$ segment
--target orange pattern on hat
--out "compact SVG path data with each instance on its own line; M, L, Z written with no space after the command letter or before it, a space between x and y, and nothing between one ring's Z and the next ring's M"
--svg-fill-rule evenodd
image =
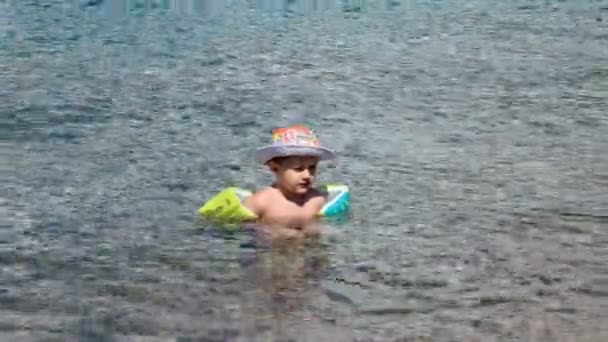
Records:
M312 130L308 127L301 125L295 125L290 127L278 128L273 131L273 142L276 144L296 145L307 146L313 146L317 147L321 145L320 144L318 139Z

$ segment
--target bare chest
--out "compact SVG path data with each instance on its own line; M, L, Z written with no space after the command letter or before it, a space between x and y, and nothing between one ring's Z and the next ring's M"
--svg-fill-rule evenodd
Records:
M316 218L316 214L320 209L316 207L314 203L306 203L301 206L291 202L285 201L267 208L263 216L263 222L270 224L274 224L292 228L301 228Z

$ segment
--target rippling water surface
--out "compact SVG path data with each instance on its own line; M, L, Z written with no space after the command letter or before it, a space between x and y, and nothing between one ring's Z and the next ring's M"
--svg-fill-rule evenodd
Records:
M9 341L163 341L168 340L385 341L603 341L608 335L608 1L303 1L181 1L93 1L0 1L0 102L3 173L0 240L0 338ZM271 181L268 172L254 163L253 150L268 140L268 130L296 115L314 126L323 142L340 152L340 161L322 166L320 180L348 183L354 192L352 218L336 227L339 236L303 246L262 245L248 233L224 234L197 219L196 210L208 198L229 184L256 188Z

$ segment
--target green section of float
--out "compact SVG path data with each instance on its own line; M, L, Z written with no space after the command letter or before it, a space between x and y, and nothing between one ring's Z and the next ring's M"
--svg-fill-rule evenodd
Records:
M220 192L204 204L199 210L199 214L203 217L210 220L228 223L229 222L240 222L255 221L258 217L242 204L244 199L252 195L252 191L236 187L228 187ZM350 195L348 186L337 184L327 184L321 186L320 190L326 194L327 198L327 203L317 215L321 217L332 217L346 212L350 206Z

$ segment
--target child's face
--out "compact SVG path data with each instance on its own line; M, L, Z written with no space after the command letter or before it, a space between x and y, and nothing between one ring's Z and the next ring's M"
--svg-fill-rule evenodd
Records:
M269 166L276 176L278 185L285 190L295 194L305 194L312 186L314 182L317 170L318 158L306 156L292 156L270 161Z

